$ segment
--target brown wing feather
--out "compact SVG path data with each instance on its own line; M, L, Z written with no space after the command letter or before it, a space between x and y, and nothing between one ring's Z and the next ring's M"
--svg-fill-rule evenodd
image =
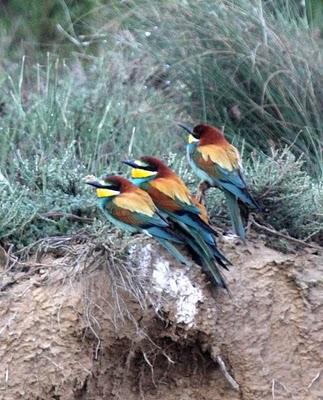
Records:
M124 210L132 212L136 212L148 215L149 216L153 216L156 211L156 207L148 193L136 187L133 191L121 193L120 195L115 198L114 203L120 210L124 209Z
M178 200L183 203L187 204L191 204L191 195L189 190L185 184L177 175L173 174L171 177L165 178L161 177L156 179L151 182L150 186L167 196L175 201Z
M208 215L207 216L207 211L204 205L197 200L196 197L192 196L192 202L200 211L199 218L200 216L201 220L207 224L209 224Z
M148 189L148 192L151 197L158 208L166 210L173 212L180 211L181 207L174 199L159 190L155 187L151 185L150 185Z
M135 226L140 226L140 221L137 214L136 216L133 211L115 206L116 207L111 207L111 209L109 210L113 217L124 223Z
M180 178L176 179L169 179L159 178L152 181L149 186L148 192L157 206L162 209L164 209L173 212L181 211L183 207L178 201L179 200L184 203L190 205L197 207L200 211L199 217L208 225L208 220L207 211L205 207L191 194L189 190L184 183Z
M217 177L216 165L230 172L240 169L240 157L238 152L234 146L228 144L227 146L209 145L201 146L197 148L196 161L200 168L204 170L213 177Z

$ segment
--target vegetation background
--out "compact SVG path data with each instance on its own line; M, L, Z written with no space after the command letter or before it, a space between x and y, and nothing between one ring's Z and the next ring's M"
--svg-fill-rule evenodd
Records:
M192 122L206 121L225 128L225 133L242 151L248 180L265 213L254 218L270 227L306 241L323 242L323 70L322 48L323 8L322 1L262 0L222 0L215 2L200 0L139 0L135 1L99 0L30 0L27 4L19 0L0 0L0 241L4 247L12 246L18 250L43 238L78 233L101 235L105 221L97 220L93 193L82 182L82 177L88 173L126 172L119 162L126 157L152 154L166 158L194 189L197 183L185 162L185 141L176 126L176 121ZM216 224L227 221L221 195L213 189L208 195L208 208Z

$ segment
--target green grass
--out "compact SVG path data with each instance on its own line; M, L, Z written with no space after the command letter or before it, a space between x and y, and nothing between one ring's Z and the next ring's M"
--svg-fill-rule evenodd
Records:
M62 48L91 64L94 56L111 56L115 65L120 61L117 52L125 50L132 62L136 63L138 69L143 68L145 77L150 76L150 81L170 90L194 123L203 120L226 126L226 135L243 139L247 151L259 148L266 153L273 143L283 147L287 144L296 155L305 157L305 167L319 180L323 172L323 154L322 150L323 134L323 97L322 84L323 78L322 41L312 30L314 18L308 17L301 2L297 0L268 2L223 0L215 4L203 0L151 1L146 0L122 2L110 1L107 5L99 0L86 0L81 8L75 1L58 0L50 4L46 2L43 8L35 7L34 1L28 12L33 19L31 24L26 23L22 16L24 35L23 43L28 43L29 36L46 45L40 26L33 31L31 27L38 26L37 21L44 21L56 31L54 37L47 37L60 45L52 48L59 52ZM7 6L7 24L12 30L14 13L20 14L19 4L14 1ZM319 1L306 1L306 6L312 8L315 15L320 13ZM28 48L27 55L31 52L32 43ZM19 34L19 30L14 32L15 37ZM150 73L145 63L151 67Z
M321 54L321 41L313 36L305 18L290 18L278 10L274 13L257 2L246 0L238 1L221 1L216 5L211 2L187 0L172 3L143 1L139 3L128 1L128 14L124 10L120 17L123 29L128 30L135 36L138 48L157 63L166 78L172 82L173 88L185 106L193 121L206 120L220 126L225 125L227 134L231 137L238 136L245 141L247 151L257 148L267 151L271 142L284 146L288 144L296 155L305 157L306 165L309 171L318 178L322 176L323 168L322 144L323 140L323 85L323 62Z
M142 0L138 2L111 2L110 6L102 7L94 0L90 19L85 18L87 35L98 38L89 45L77 46L71 38L83 40L81 23L77 20L77 30L67 30L71 36L64 41L65 50L70 49L68 57L62 58L41 52L36 47L16 63L17 52L5 60L0 71L0 241L5 245L13 243L19 248L44 237L73 234L81 230L90 233L96 232L97 224L88 223L97 216L94 194L81 180L86 174L123 173L127 171L119 161L127 157L148 154L172 158L174 166L195 191L197 181L188 170L184 157L185 149L183 137L178 132L175 121L208 121L225 126L225 133L242 150L249 180L254 192L260 199L265 211L263 221L298 238L321 240L323 228L322 188L319 180L323 170L322 153L323 62L318 42L313 39L305 21L262 10L265 19L261 20L259 8L252 8L250 2L221 1L217 7L204 1L149 2ZM213 190L208 197L209 209L216 223L216 215L225 216L226 211L219 191ZM11 51L2 46L0 50L8 55Z
M91 26L93 26L92 16L95 9L99 9L103 2L99 0L45 0L41 1L37 0L28 0L28 6L19 0L9 0L0 3L0 31L2 40L0 42L0 54L3 53L9 54L14 59L22 53L30 55L34 55L37 50L56 52L66 56L70 51L71 47L69 46L74 36L74 44L78 47L82 47L81 41L94 41L89 36L92 32Z

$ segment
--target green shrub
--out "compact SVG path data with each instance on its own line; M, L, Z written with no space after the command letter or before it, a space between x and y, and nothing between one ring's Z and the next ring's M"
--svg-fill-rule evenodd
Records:
M46 67L39 66L35 70L27 67L11 73L1 85L0 94L4 104L1 119L0 152L1 190L0 194L1 208L0 240L26 245L43 237L70 234L85 226L83 219L96 217L95 196L81 179L87 174L119 173L126 169L120 162L132 154L162 154L182 138L173 135L171 128L178 108L173 99L163 96L153 88L146 85L146 71L136 72L136 81L130 79L135 67L131 60L124 54L112 51L113 64L107 55L105 59L98 57L91 66L49 60ZM81 219L71 218L71 214Z
M261 206L262 211L256 213L256 219L262 223L268 224L278 231L284 231L294 237L307 240L311 239L321 243L323 239L323 186L315 181L304 169L304 160L295 158L288 147L282 151L272 150L271 155L266 155L257 151L247 157L244 161L246 179L252 193ZM222 226L228 225L229 218L224 197L219 189L213 188L207 192L206 203L209 214L214 224ZM186 159L175 154L171 154L167 161L185 180L193 192L195 192L199 182L187 164Z
M255 191L263 209L263 213L258 216L277 230L284 230L292 236L307 240L311 238L320 242L323 237L323 186L319 184L309 176L304 169L304 159L296 159L288 148L281 152L274 151L270 157L263 155L254 155L247 164L246 172L248 173L251 186Z

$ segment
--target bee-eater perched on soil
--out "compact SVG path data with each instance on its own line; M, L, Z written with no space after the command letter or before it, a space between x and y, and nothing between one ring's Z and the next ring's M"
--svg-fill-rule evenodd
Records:
M171 230L167 221L161 215L148 193L139 188L128 180L120 176L112 176L107 176L102 179L98 179L92 176L85 178L85 183L95 187L99 207L107 219L113 224L120 229L131 233L144 232L149 236L153 237L175 257L178 261L191 267L191 262L185 258L173 244L184 244L183 240Z
M196 175L210 186L219 187L223 192L225 196L234 231L239 236L245 240L245 231L242 220L239 207L238 200L254 208L261 209L249 192L243 175L240 157L238 150L226 140L221 130L210 125L201 124L191 128L182 124L178 124L189 133L188 138L187 151L188 161Z
M218 250L215 237L216 233L209 224L205 207L194 198L181 178L162 161L154 157L141 157L140 160L128 160L123 162L132 167L131 176L134 183L147 191L160 211L170 219L186 236L187 243L199 258L203 268L207 273L216 276L216 283L221 286L225 286L223 279L218 269L217 264L227 269L227 264L231 264L219 250Z

